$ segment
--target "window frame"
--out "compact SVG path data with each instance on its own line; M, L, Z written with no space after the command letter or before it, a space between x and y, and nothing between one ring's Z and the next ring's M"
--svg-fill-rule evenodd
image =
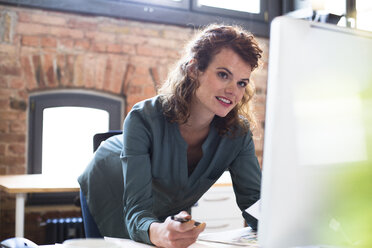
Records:
M260 15L254 14L249 14L242 16L242 12L229 10L218 12L214 8L213 12L196 10L192 6L196 0L184 0L181 2L171 2L168 0L72 0L35 0L31 1L27 0L17 0L15 4L13 0L0 0L0 3L2 3L24 7L31 7L59 11L122 18L141 21L182 26L196 28L207 25L211 23L223 23L227 25L239 25L245 28L257 36L264 37L269 37L271 20L275 17L281 15L281 2L276 0L262 0L260 5L267 7Z
M84 92L49 92L49 93L30 95L29 100L29 128L28 132L29 136L28 141L28 163L27 170L28 174L40 174L42 171L42 141L43 119L43 110L52 107L86 107L99 109L107 111L109 114L109 130L120 130L122 121L123 109L123 100L116 98L96 94L92 94Z
M29 97L29 111L28 116L29 120L28 129L28 153L27 174L40 174L42 171L42 141L43 119L43 110L52 107L72 106L77 107L87 107L99 109L107 111L109 114L109 130L121 130L123 120L125 99L110 95L94 93L87 91L66 90L62 91L54 91L32 94ZM40 193L28 194L26 205L30 205L77 204L76 201L79 193L73 192L65 192L61 193ZM93 145L92 147L92 155L93 153Z

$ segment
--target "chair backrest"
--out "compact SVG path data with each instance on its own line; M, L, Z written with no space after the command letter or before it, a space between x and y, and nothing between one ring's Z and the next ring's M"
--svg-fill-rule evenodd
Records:
M120 130L113 130L106 132L102 133L98 133L94 135L93 140L93 152L95 152L98 148L102 141L104 141L110 137L115 135L122 134L122 131Z

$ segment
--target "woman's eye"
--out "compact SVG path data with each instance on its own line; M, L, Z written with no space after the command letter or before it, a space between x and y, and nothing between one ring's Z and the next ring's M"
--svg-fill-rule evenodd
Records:
M224 72L219 72L217 73L219 77L223 79L227 79L228 78L228 74Z
M247 86L247 82L243 81L239 81L238 84L240 87L246 87Z

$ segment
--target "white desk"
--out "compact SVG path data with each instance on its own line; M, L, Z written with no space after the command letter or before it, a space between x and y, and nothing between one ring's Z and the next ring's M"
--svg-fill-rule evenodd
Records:
M8 175L0 176L0 188L6 192L12 194L16 194L16 203L15 216L16 220L15 227L15 237L24 237L24 213L26 194L29 193L45 193L68 192L78 192L80 188L76 178L65 178L58 175L27 174L29 175Z
M219 232L204 234L203 233L199 235L199 238L202 239L221 240L219 241L228 240L235 240L244 237L253 233L250 227L235 229L234 230ZM245 243L241 242L235 245L233 244L220 243L203 241L199 240L195 243L188 247L191 248L241 248L243 247L258 248L257 240L251 243ZM134 240L126 239L113 238L105 237L105 240L109 242L115 242L114 247L127 248L153 248L154 246L149 245L133 241ZM57 244L51 245L39 246L45 248L64 248L63 244ZM90 245L85 246L88 247L93 247L89 240Z

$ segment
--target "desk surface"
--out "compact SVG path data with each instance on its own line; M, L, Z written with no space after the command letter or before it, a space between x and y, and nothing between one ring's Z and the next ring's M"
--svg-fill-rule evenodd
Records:
M0 189L4 190L8 193L37 193L60 192L77 192L80 188L76 178L67 178L56 175L29 174L28 174L24 175L4 175L0 176Z
M257 238L255 242L238 241L254 233L249 227L245 227L247 228L242 228L228 231L220 232L206 234L204 235L202 234L198 237L205 240L197 240L197 242L188 247L191 248L241 248L243 247L258 248ZM115 238L105 237L104 240L105 245L101 245L108 248L111 243L113 247L120 248L153 248L154 246L149 245L141 243L128 239ZM75 247L98 247L96 242L102 242L104 239L77 239L76 242L80 244ZM48 248L67 248L67 246L60 244L55 244L53 245L44 245L39 247ZM234 241L235 244L231 243L226 243L223 241ZM207 240L214 240L218 242L214 242L204 241Z
M79 191L80 187L77 181L77 178L68 178L57 175L30 174L29 174L23 175L0 175L0 189L4 190L8 193L37 193L60 192L75 192ZM212 186L216 187L225 186L230 186L232 185L229 173L224 173L220 179Z

